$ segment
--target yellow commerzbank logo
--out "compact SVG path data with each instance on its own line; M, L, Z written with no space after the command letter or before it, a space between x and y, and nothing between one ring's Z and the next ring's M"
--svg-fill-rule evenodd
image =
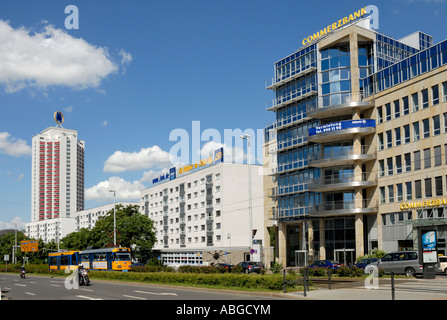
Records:
M366 7L364 7L353 13L329 25L325 28L303 39L302 44L305 45L320 38L345 25L363 16L368 13L366 9Z
M399 208L402 210L414 209L428 207L432 207L444 205L447 205L447 198L442 198L438 199L428 200L423 201L411 202L402 203Z

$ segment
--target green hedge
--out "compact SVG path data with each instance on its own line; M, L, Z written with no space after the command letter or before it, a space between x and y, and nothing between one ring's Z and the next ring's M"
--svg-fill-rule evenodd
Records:
M255 274L223 273L218 268L210 267L202 267L200 269L184 268L175 273L172 268L162 267L153 268L143 267L139 270L135 269L130 272L108 271L90 271L89 274L93 282L96 279L131 281L145 283L208 287L232 289L283 291L283 278L282 274L262 275ZM49 270L48 265L26 265L27 273L44 274L59 276L67 275L61 270ZM19 274L21 265L7 265L7 271ZM292 283L286 283L287 289L292 290L296 288L296 285ZM5 272L5 265L0 265L0 272ZM145 270L153 270L153 272L148 272ZM143 270L147 272L137 272Z
M94 271L90 272L90 279L106 279L117 280L134 281L142 283L169 284L174 285L203 286L233 289L240 288L262 290L272 290L276 291L283 290L283 279L282 275L252 275L225 273L189 273L171 272L147 273L125 272L105 272ZM294 284L287 284L289 289L294 287Z

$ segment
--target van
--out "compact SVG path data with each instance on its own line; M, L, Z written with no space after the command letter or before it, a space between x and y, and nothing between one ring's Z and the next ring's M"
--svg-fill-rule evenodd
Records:
M414 276L417 274L423 274L423 266L419 262L418 255L418 251L400 251L396 252L388 253L376 262L372 263L365 268L365 273L371 274L374 270L373 266L383 269L385 273L405 274L407 276Z
M438 268L438 272L447 274L447 256L439 256L438 258L439 264Z

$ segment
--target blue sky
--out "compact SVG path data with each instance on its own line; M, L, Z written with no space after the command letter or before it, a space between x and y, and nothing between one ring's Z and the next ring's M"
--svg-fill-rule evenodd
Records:
M192 136L193 121L199 121L201 131L212 129L224 136L224 129L259 130L274 121L274 113L265 111L265 104L273 100L273 93L265 90L265 82L272 79L274 62L298 49L302 39L365 5L372 4L379 8L379 31L397 39L418 30L433 35L436 44L447 37L442 29L447 11L447 2L439 0L350 1L318 1L311 3L294 0L205 0L55 1L2 0L0 4L0 229L11 227L14 222L21 227L31 219L31 161L30 150L32 136L55 124L52 117L55 111L63 111L65 118L64 127L78 130L79 138L86 142L85 167L86 209L112 201L111 194L103 194L110 188L121 188L123 193L117 193L117 200L138 200L138 188L150 186L151 178L170 166L169 150L177 143L168 138L175 129L183 130ZM65 29L65 19L69 16L64 11L67 5L75 5L79 11L79 29ZM252 144L252 154L256 157L258 138Z

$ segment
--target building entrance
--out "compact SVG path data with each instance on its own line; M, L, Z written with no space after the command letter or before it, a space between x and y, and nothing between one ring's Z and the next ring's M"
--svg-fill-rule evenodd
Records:
M355 250L353 249L336 249L335 252L335 260L345 265L354 264L355 260Z

